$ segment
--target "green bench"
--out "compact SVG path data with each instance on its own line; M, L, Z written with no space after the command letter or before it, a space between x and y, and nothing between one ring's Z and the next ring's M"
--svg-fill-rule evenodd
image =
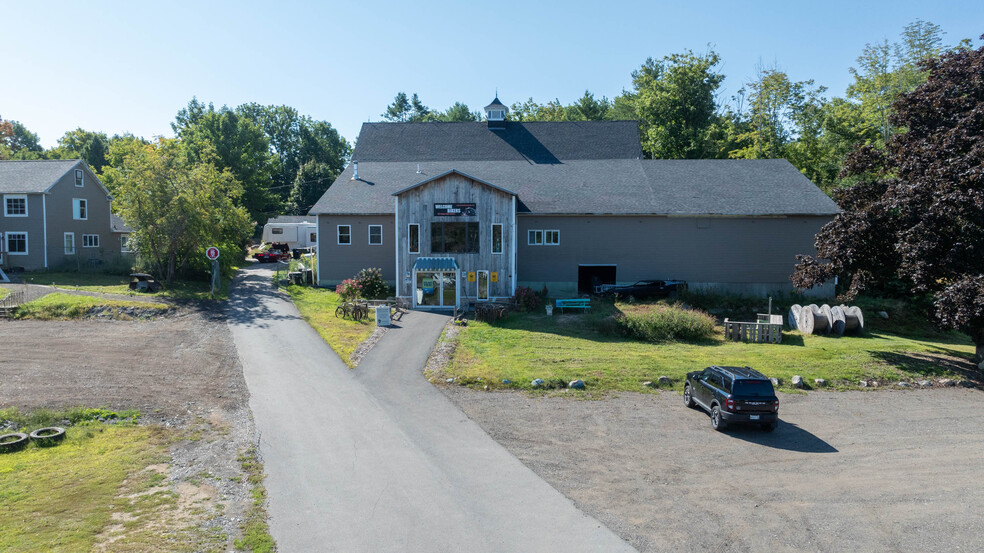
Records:
M562 312L567 309L580 309L583 311L590 309L590 299L586 298L579 298L577 299L559 299L555 300L555 304L556 308L561 310Z

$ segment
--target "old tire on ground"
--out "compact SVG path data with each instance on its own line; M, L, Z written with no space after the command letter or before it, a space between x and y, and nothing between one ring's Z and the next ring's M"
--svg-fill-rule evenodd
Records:
M58 427L46 427L34 431L30 433L30 438L37 446L48 446L53 445L63 440L65 436L65 429Z
M690 385L686 383L684 390L684 402L687 408L694 408L695 404L692 397L692 390Z
M711 414L711 420L712 428L718 431L724 431L727 427L727 423L723 419L721 415L720 408L716 405L712 407Z
M10 433L0 436L0 453L5 453L18 451L24 448L28 442L28 435L23 433Z

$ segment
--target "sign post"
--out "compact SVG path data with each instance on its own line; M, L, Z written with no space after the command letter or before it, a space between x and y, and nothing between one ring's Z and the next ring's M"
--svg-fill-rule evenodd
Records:
M211 297L212 295L214 297L219 281L219 264L218 259L221 251L216 247L209 247L206 251L206 257L213 262L212 263Z

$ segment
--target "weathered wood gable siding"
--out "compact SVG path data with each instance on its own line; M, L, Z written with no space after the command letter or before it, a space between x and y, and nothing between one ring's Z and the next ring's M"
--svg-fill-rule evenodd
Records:
M490 282L489 297L510 297L512 293L512 276L511 267L513 239L512 235L513 201L511 195L457 174L453 174L398 195L398 255L399 263L398 294L402 296L410 295L412 287L405 282L406 274L411 271L417 257L455 257L461 272L462 297L475 297L477 293L477 272L475 282L467 282L468 272L485 270L498 273L498 282ZM478 254L458 253L435 253L431 251L431 222L478 222L480 246ZM476 203L476 216L434 216L434 203ZM420 254L409 254L409 224L420 224ZM503 254L492 254L492 223L502 224Z

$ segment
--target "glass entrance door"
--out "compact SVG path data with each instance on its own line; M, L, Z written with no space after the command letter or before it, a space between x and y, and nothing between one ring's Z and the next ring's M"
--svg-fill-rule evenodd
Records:
M415 302L417 306L428 307L455 307L457 303L457 272L426 272L422 271L415 274Z
M489 271L477 271L477 300L489 300Z

